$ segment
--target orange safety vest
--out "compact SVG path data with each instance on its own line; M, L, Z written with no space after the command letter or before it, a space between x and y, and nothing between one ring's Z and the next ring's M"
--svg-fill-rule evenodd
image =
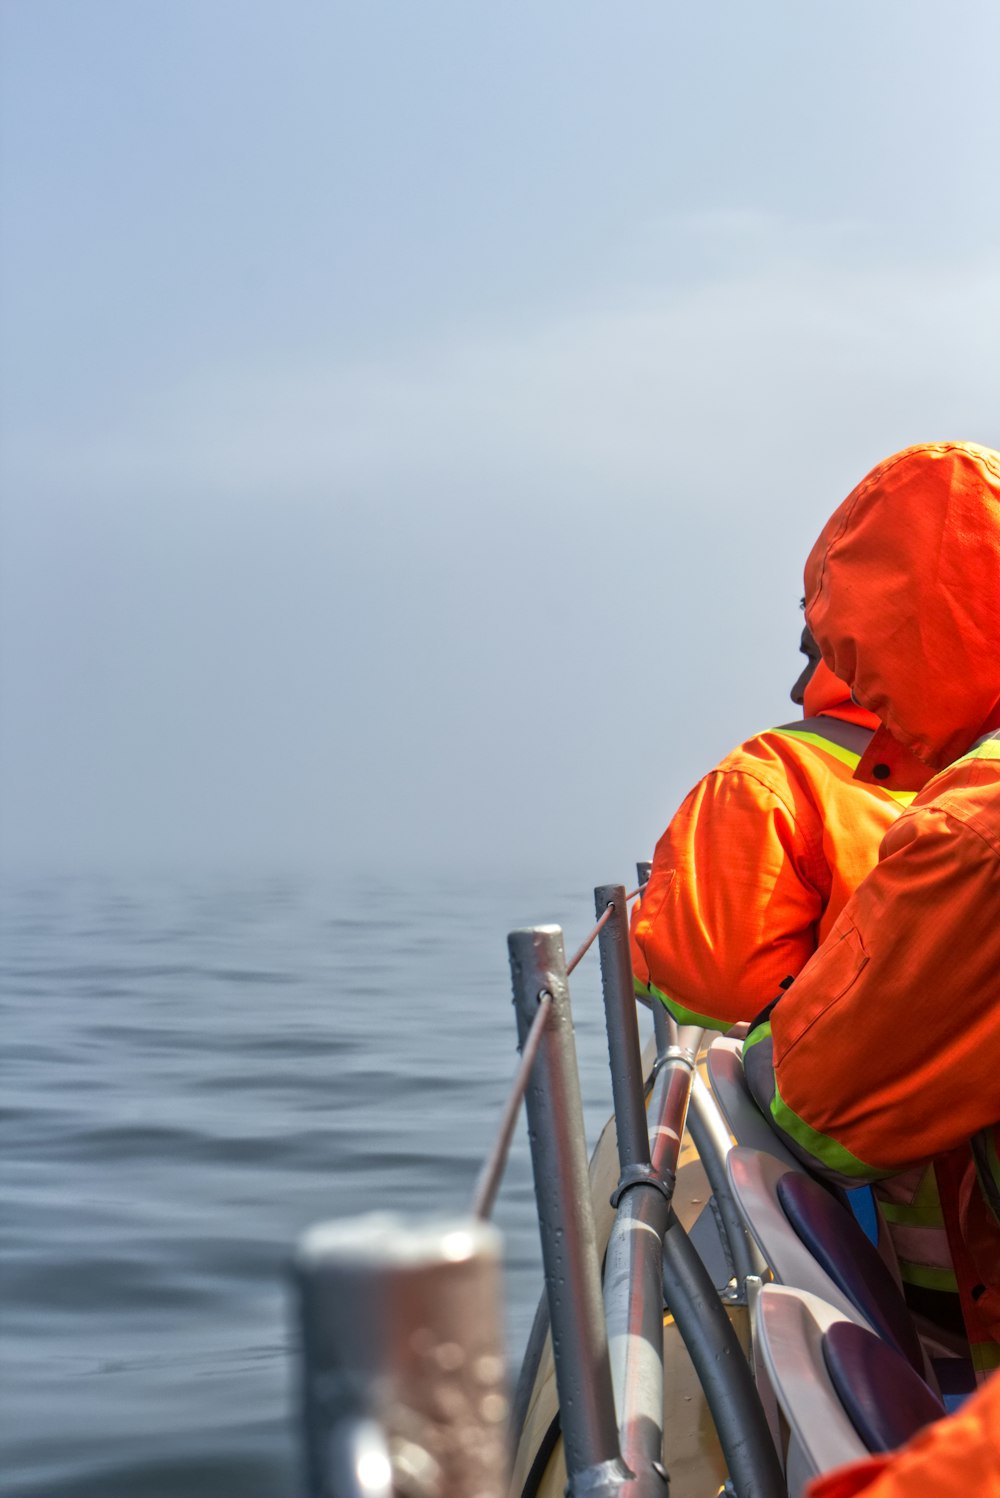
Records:
M948 1235L979 1366L991 1361L981 1342L1000 1335L1000 1177L993 1133L1000 1120L1000 739L1000 721L1000 453L953 442L910 449L876 468L835 513L810 556L806 572L807 618L827 661L883 721L859 767L889 785L927 783L885 835L876 867L843 908L827 939L771 1013L747 1038L743 1060L751 1090L790 1145L819 1169L851 1182L895 1175L936 1157Z
M637 991L663 1001L679 1022L724 1029L754 1016L808 962L854 888L874 866L881 839L911 795L857 782L853 776L878 720L851 702L848 690L821 662L805 692L806 719L758 734L735 749L689 793L656 846L650 882L632 917L632 958Z

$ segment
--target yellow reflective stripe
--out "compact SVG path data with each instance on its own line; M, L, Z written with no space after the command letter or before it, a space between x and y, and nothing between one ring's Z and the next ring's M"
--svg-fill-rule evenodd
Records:
M782 735L805 741L822 750L843 763L852 769L856 769L861 757L846 748L812 732L791 728L782 728L773 731Z
M893 799L904 806L909 806L918 793L915 791L900 791L888 790L884 787L880 787Z
M667 1009L678 1024L724 1031L730 1029L733 1021L705 1015L689 1009L667 995L650 982L648 989L649 995L659 1000Z
M990 738L962 755L956 763L960 763L966 760L977 759L1000 760L1000 739Z
M918 1187L912 1198L912 1206L922 1206L935 1209L939 1215L939 1221L943 1222L943 1211L941 1207L939 1188L933 1163L925 1168Z
M776 1074L774 1080L774 1094L770 1106L771 1116L778 1128L790 1137L808 1154L839 1174L855 1181L872 1180L889 1173L870 1165L855 1155L838 1141L811 1126L786 1104L780 1094ZM763 1037L754 1030L744 1046L744 1056L748 1044Z
M943 1223L943 1216L939 1201L923 1206L898 1203L885 1200L879 1197L879 1210L886 1221L918 1227L927 1227L940 1228Z
M958 1294L958 1286L955 1271L905 1260L900 1258L898 1262L901 1277L904 1282L918 1287Z
M973 1366L977 1373L987 1372L1000 1367L1000 1345L994 1342L970 1343Z

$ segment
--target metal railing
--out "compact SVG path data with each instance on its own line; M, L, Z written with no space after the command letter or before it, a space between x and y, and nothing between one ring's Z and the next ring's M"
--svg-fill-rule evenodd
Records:
M491 1151L477 1179L469 1219L415 1229L381 1218L316 1229L304 1239L296 1264L304 1354L303 1396L312 1498L489 1498L506 1493L509 1454L497 1431L507 1419L499 1329L499 1276L496 1234L486 1221L495 1203L522 1099L526 1107L567 1477L570 1498L665 1498L669 1484L663 1448L663 1339L666 1302L701 1380L737 1498L769 1498L784 1492L780 1466L744 1355L718 1292L671 1206L687 1115L715 1195L733 1276L729 1299L758 1268L730 1198L723 1168L730 1137L696 1071L701 1031L677 1026L661 1003L652 1002L656 1057L647 1109L628 936L628 895L621 884L595 889L596 925L567 964L561 928L541 925L511 933L508 940L520 1060ZM596 939L599 946L620 1171L602 1281L594 1221L568 977ZM639 865L641 889L650 866Z

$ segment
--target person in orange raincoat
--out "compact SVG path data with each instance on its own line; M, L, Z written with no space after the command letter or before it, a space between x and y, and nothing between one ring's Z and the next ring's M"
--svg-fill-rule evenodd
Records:
M954 1414L929 1425L897 1452L883 1454L835 1470L813 1480L806 1490L806 1498L972 1498L1000 1498L1000 1375L996 1375Z
M689 793L657 844L650 881L632 916L632 955L637 994L662 1001L678 1022L725 1029L758 1013L779 986L790 983L828 932L849 894L874 866L880 841L910 795L856 782L852 776L878 722L874 715L851 702L848 688L818 659L818 651L807 628L800 646L808 661L790 696L804 709L805 719L760 733L735 749Z
M913 446L878 465L837 509L810 554L806 569L806 618L828 664L882 722L858 765L858 778L919 793L886 833L875 868L844 906L826 939L792 985L751 1030L744 1047L744 1068L751 1091L785 1143L821 1173L850 1184L885 1178L933 1159L966 1323L979 1374L1000 1362L1000 1161L996 1128L1000 1119L1000 632L1000 453L958 442Z

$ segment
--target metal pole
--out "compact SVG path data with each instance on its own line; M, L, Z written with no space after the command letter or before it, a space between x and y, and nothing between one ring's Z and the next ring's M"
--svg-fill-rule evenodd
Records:
M599 935L599 949L619 1160L622 1169L634 1165L649 1165L649 1149L641 1058L629 945L628 916L625 885L606 885L595 888L595 912L599 918L609 907L613 912Z
M683 1229L671 1211L664 1242L664 1293L705 1393L737 1498L784 1498L786 1489L778 1457L750 1371L737 1337L705 1267Z
M733 1199L726 1171L726 1160L731 1144L728 1128L711 1093L697 1070L693 1079L688 1126L713 1192L736 1281L736 1299L745 1300L745 1284L748 1276L760 1275L765 1267L763 1259L746 1229Z
M294 1264L303 1352L302 1393L311 1498L390 1498L403 1493L429 1498L506 1498L509 1476L505 1365L503 1356L499 1234L490 1224L465 1218L415 1226L392 1214L375 1214L345 1222L320 1224L303 1235Z
M671 1045L676 1045L678 1041L678 1031L676 1023L663 1004L657 998L652 998L651 1003L658 1061ZM653 867L650 861L641 861L636 864L637 876L640 887L643 891L649 881Z
M676 1048L665 1056L653 1086L644 1161L623 1161L616 1214L606 1254L604 1286L613 1383L619 1415L622 1455L635 1476L625 1489L630 1498L663 1498L668 1481L663 1464L663 1247L695 1058L694 1052Z
M551 995L551 1010L526 1096L526 1105L568 1479L567 1493L595 1498L619 1493L628 1473L621 1460L615 1416L588 1169L584 1127L562 932L558 926L544 926L511 932L508 938L519 1046L525 1044L542 992Z

